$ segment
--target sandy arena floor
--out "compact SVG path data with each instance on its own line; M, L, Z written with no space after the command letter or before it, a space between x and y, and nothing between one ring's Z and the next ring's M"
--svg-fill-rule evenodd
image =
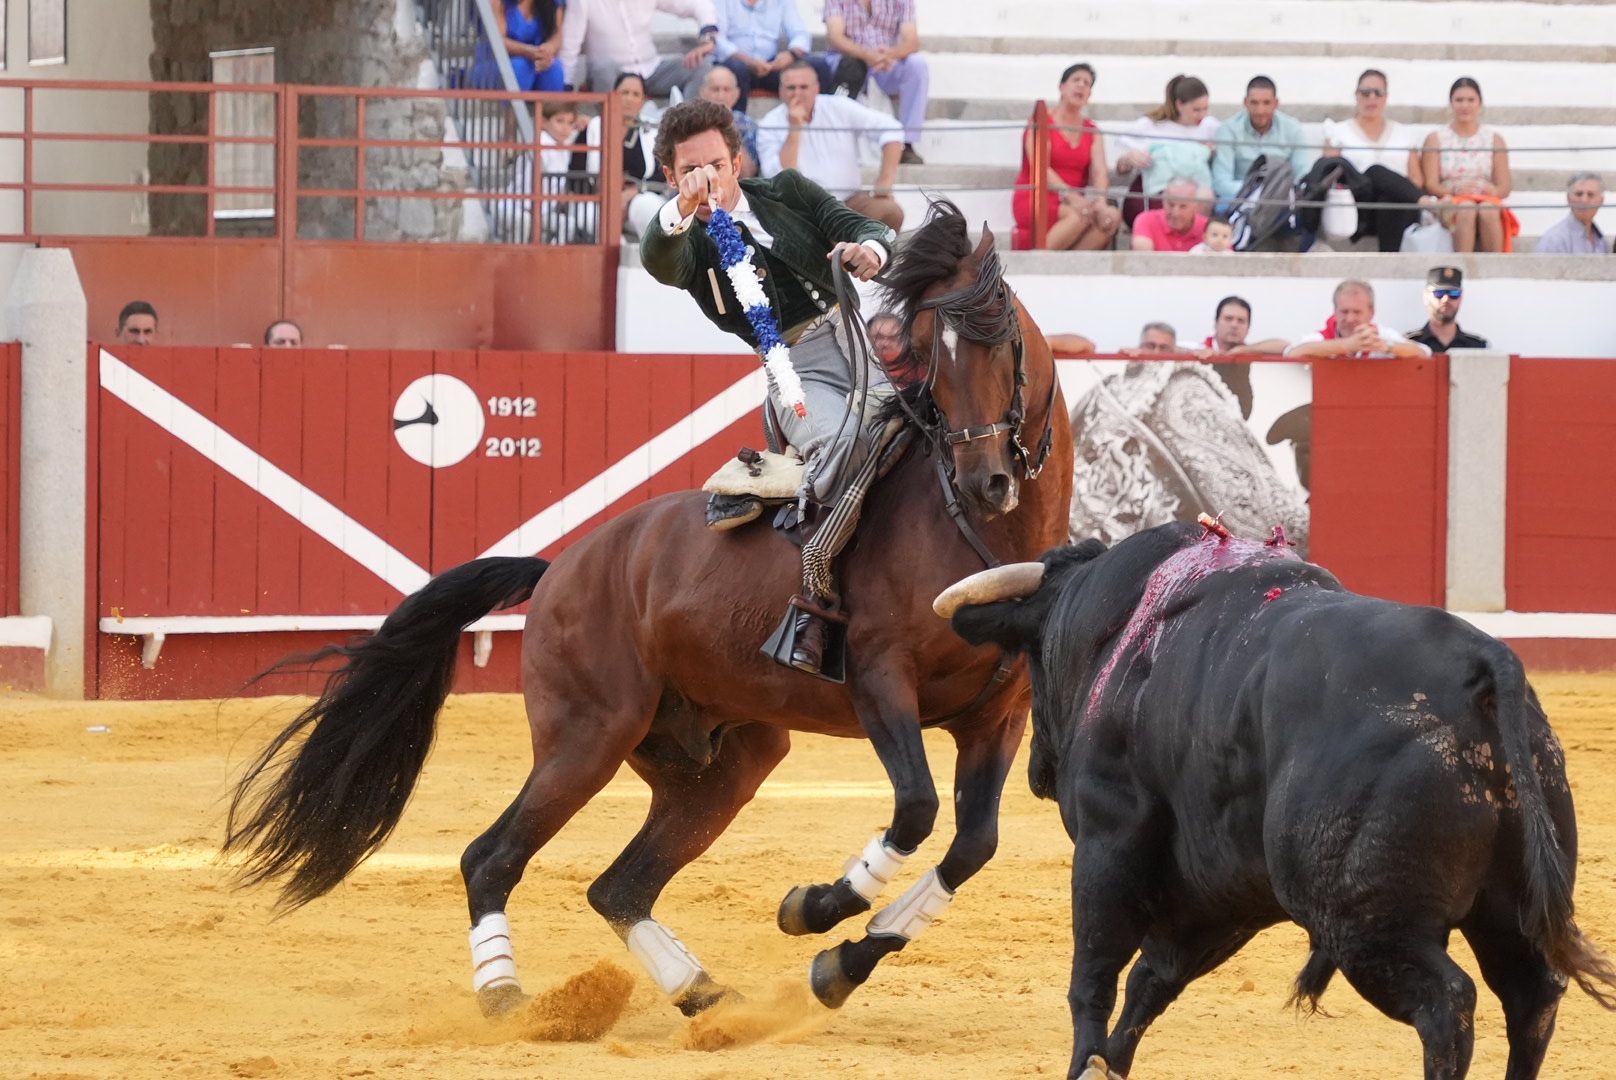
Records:
M933 931L887 965L837 1014L807 1000L804 969L820 942L786 938L773 927L776 903L791 884L824 880L888 818L889 791L868 744L805 738L714 850L674 881L657 911L718 977L750 994L751 1006L693 1028L639 976L622 1017L598 1042L548 1043L482 1022L469 989L463 894L456 867L461 848L504 807L527 771L526 727L517 697L454 699L421 787L393 842L333 895L276 922L267 895L234 893L215 858L227 781L273 729L264 702L69 705L19 698L0 709L0 870L0 1079L410 1076L488 1080L576 1077L736 1078L838 1074L890 1078L1061 1075L1068 1057L1069 847L1053 807L1031 798L1019 766L1007 790L1001 851ZM1135 1078L1291 1076L1355 1078L1420 1075L1414 1033L1379 1016L1338 979L1323 1002L1332 1016L1300 1020L1283 1006L1305 952L1301 933L1289 927L1267 932L1221 970L1193 986L1144 1040ZM633 962L585 902L584 887L634 833L648 799L627 770L536 859L510 905L520 966L530 991L555 986L608 960L628 972ZM1583 831L1578 911L1584 929L1616 948L1616 676L1539 679L1567 753ZM1605 1079L1616 1072L1616 1021L1574 990L1565 1000L1545 1076ZM1507 1047L1496 999L1482 989L1473 1076L1501 1076ZM952 772L951 743L927 737L942 790ZM932 865L951 826L946 813L919 866ZM689 1047L767 1033L764 1039L711 1053ZM609 969L584 979L597 994L610 986ZM1476 967L1456 936L1455 953L1472 974Z

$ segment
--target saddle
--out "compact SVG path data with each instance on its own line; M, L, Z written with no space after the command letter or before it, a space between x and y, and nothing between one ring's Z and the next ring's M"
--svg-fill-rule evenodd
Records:
M710 494L706 515L707 528L716 531L727 531L749 523L761 516L766 506L787 506L795 503L804 480L805 464L794 448L788 447L783 454L742 447L735 457L725 462L704 484L702 490Z

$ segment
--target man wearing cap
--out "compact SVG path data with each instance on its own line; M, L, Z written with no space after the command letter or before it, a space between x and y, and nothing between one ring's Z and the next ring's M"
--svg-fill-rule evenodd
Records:
M1424 345L1433 352L1448 352L1454 349L1467 348L1484 349L1490 347L1487 339L1462 331L1456 321L1462 300L1462 272L1458 267L1445 266L1434 268L1428 273L1424 301L1429 314L1428 322L1419 329L1408 334L1408 339Z

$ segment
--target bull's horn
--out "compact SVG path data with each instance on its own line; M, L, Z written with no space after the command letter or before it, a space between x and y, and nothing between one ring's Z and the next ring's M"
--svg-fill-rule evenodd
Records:
M950 618L962 606L981 604L1029 596L1042 584L1045 568L1040 562L1022 562L989 569L975 574L954 584L940 594L933 603L933 610L942 618Z

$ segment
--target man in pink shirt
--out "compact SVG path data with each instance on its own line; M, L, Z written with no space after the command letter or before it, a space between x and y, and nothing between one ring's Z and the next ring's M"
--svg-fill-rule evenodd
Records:
M1200 205L1198 184L1192 179L1180 177L1170 180L1163 193L1163 208L1141 212L1133 223L1131 246L1135 251L1187 252L1202 241L1209 219L1197 212Z

